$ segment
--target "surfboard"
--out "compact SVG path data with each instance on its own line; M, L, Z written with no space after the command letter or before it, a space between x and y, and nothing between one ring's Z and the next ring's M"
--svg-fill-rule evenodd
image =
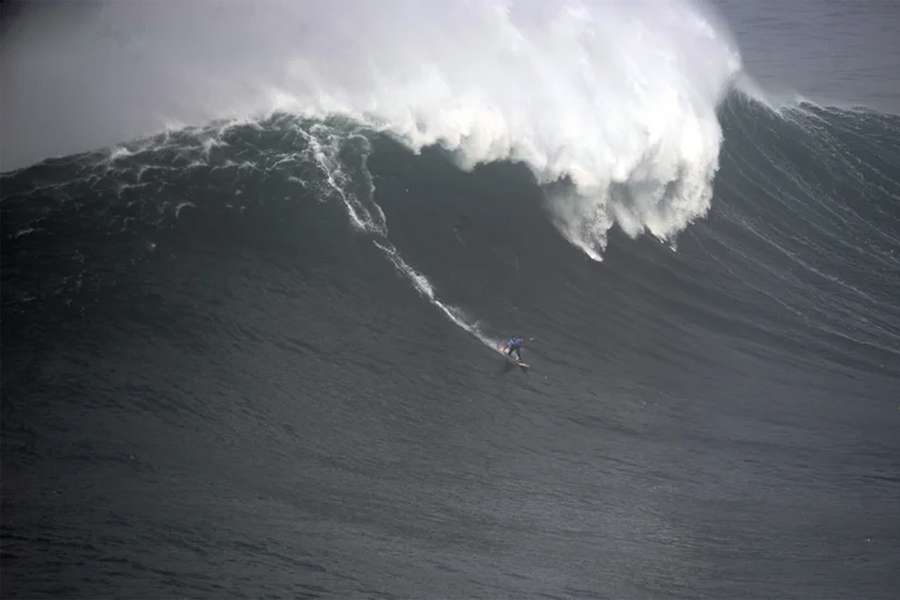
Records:
M506 353L506 348L504 344L499 344L497 350L512 365L520 367L523 371L527 371L530 367L530 365L518 360Z

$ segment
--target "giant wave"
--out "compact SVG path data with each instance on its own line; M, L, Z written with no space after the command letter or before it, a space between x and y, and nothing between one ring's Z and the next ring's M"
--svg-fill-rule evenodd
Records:
M265 3L256 7L232 5L207 19L208 3L194 3L173 14L160 4L101 3L70 30L44 32L45 51L63 56L58 86L68 92L59 114L144 129L211 118L242 117L278 109L321 118L338 113L392 134L415 150L437 143L453 151L462 168L497 160L524 161L542 184L567 180L575 185L553 188L548 208L563 236L599 261L609 228L615 223L633 237L645 231L669 241L690 222L708 212L721 139L715 108L740 68L740 58L725 29L692 2L546 2L494 0L486 2L400 3L387 10L377 4ZM22 123L47 120L46 97L29 99L44 112L39 119L23 116ZM37 59L22 51L12 55L25 72ZM97 77L89 82L71 77L88 65ZM27 114L29 97L13 96L14 109ZM213 51L200 54L190 51L201 35ZM107 95L110 88L126 97L112 106ZM141 68L135 75L129 65L139 51ZM93 101L104 108L99 119L92 119ZM92 40L90 48L82 47L84 36ZM11 47L28 42L14 37ZM193 25L203 20L202 33Z
M152 59L127 88L98 84L96 93L129 100L104 105L121 130L113 145L38 162L0 176L2 248L2 592L15 596L474 597L895 597L898 583L896 506L900 372L900 117L803 103L775 109L729 86L738 58L713 22L687 5L494 3L410 4L394 14L311 5L255 5L228 7L214 33L267 30L267 37L232 35L203 40L209 55L187 55L184 44L209 6L191 3L169 13L151 4L98 4L72 31L101 27L124 57L143 48ZM492 351L498 338L526 335L530 373L520 373ZM124 142L127 127L156 129L160 115L183 124ZM121 60L98 47L88 54L104 74ZM136 16L165 35L129 34ZM35 102L33 116L52 121L51 98ZM307 10L328 17L325 27L302 26ZM79 53L50 54L66 69L78 66ZM404 10L425 24L405 36ZM477 44L497 51L477 61Z

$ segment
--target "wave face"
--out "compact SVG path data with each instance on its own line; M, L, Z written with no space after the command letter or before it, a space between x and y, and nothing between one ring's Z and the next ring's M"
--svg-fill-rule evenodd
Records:
M900 180L900 120L894 116L803 105L777 113L734 93L718 109L724 138L711 213L666 244L613 227L603 263L588 260L558 232L547 212L547 191L531 166L503 161L460 171L454 152L436 145L416 152L360 120L279 114L260 120L183 129L102 151L55 159L3 176L3 589L12 595L173 595L446 596L614 595L624 597L891 597L897 589L898 393L900 389ZM526 336L530 374L511 371L492 346L514 332Z

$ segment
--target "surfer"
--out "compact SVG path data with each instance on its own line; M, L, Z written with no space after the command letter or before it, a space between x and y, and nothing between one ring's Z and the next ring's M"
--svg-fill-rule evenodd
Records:
M521 349L524 344L524 339L518 336L514 336L505 342L504 347L505 352L510 358L514 357L517 362L522 362L521 355Z

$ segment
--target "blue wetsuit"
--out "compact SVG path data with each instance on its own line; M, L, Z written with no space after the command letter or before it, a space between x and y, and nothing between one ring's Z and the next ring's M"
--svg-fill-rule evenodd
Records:
M514 352L516 360L521 361L521 349L524 343L524 339L520 337L516 336L509 339L506 344L506 354L512 357Z

